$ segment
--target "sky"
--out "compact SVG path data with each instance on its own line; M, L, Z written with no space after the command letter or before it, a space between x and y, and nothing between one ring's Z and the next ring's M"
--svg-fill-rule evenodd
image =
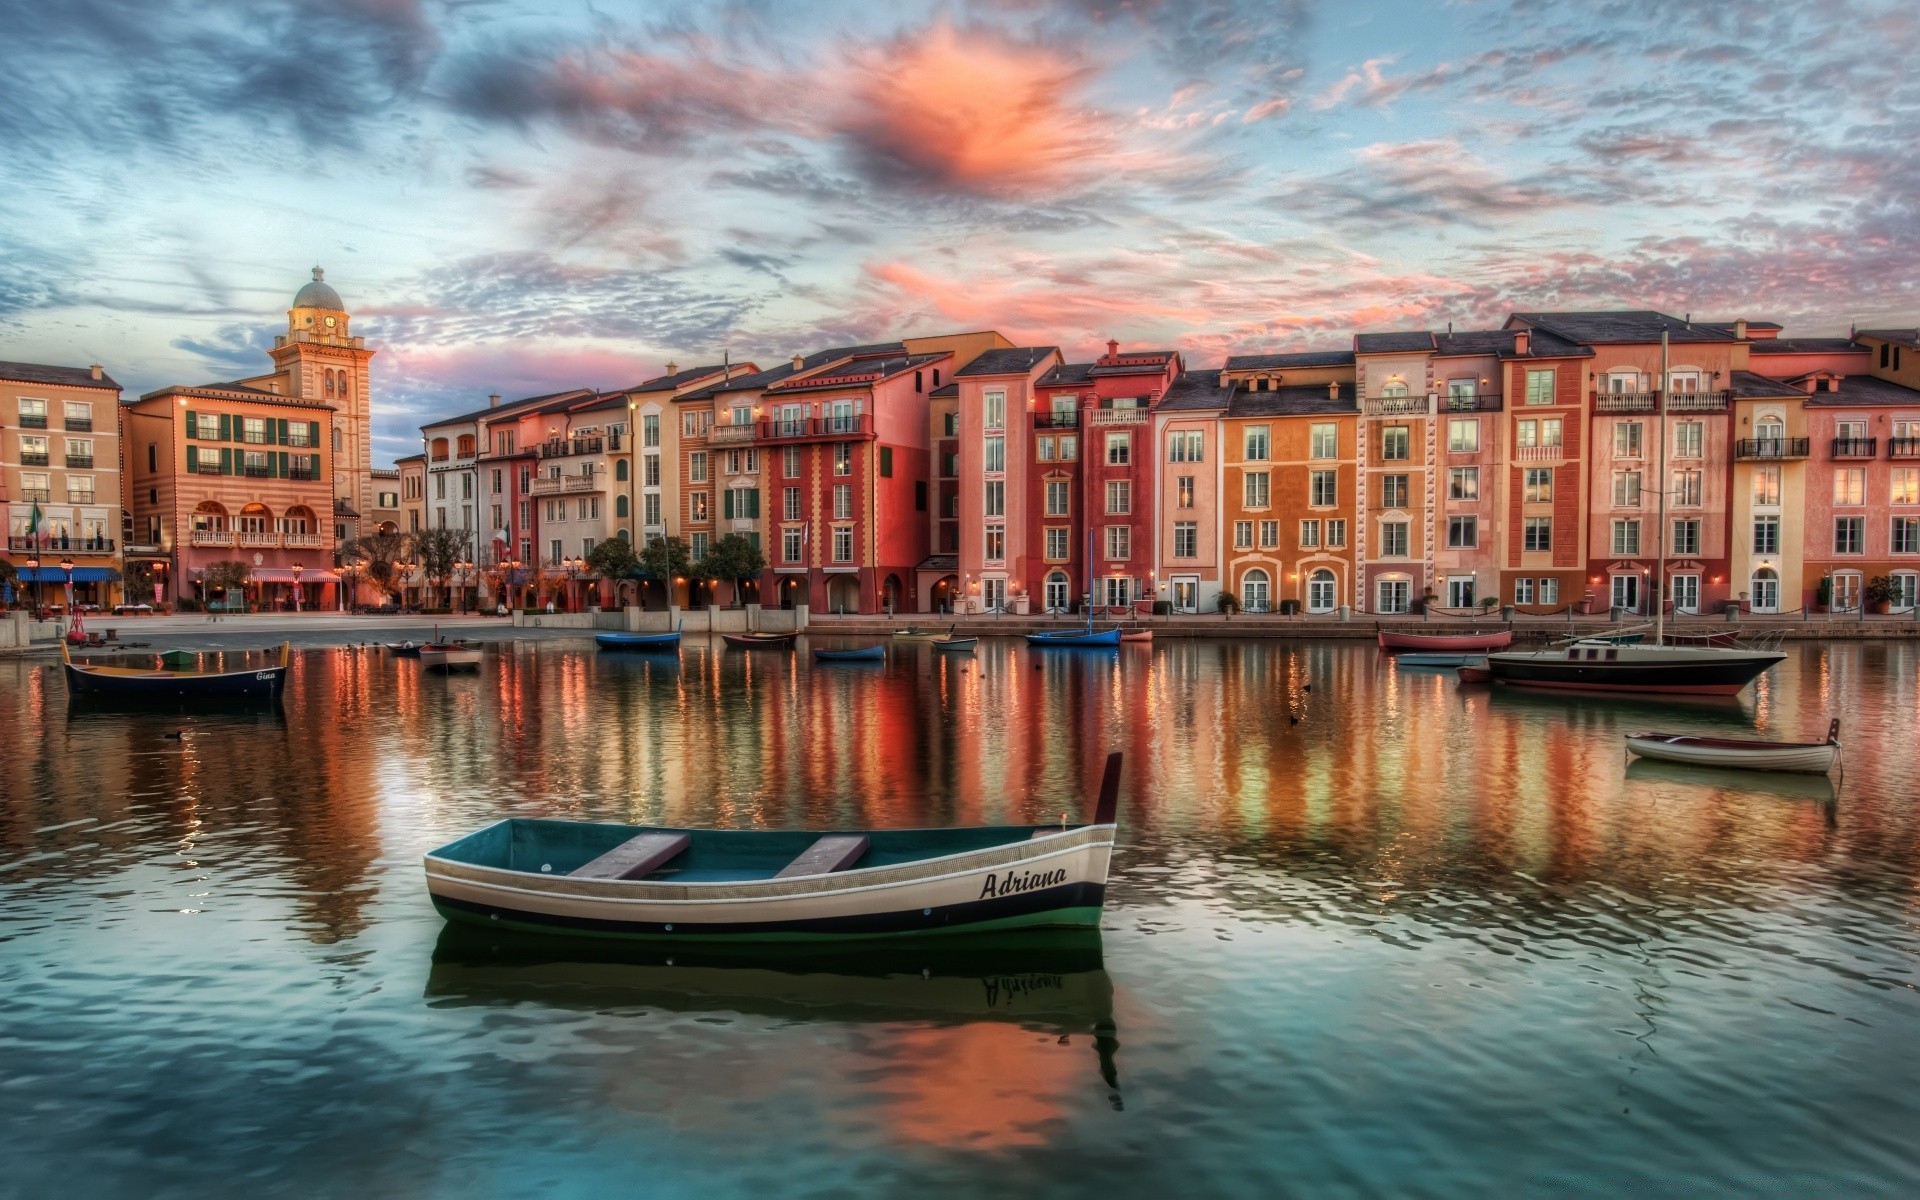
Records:
M583 386L612 389L724 355L765 365L831 345L985 328L1086 359L1109 337L1213 366L1226 355L1346 346L1356 330L1497 326L1509 311L1617 307L1780 321L1807 335L1920 320L1920 5L1847 0L1795 3L1491 0L1409 3L1297 0L754 0L701 4L544 0L0 0L0 359L106 366L129 392L256 375L310 266L322 265L372 347L378 463L418 448L419 423L509 397Z

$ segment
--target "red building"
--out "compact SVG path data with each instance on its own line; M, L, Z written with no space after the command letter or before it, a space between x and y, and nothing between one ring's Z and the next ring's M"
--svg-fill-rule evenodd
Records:
M1068 609L1086 595L1090 576L1096 604L1129 605L1158 596L1153 560L1155 467L1151 431L1151 410L1184 368L1178 351L1148 351L1121 355L1117 341L1108 341L1108 353L1095 362L1059 365L1036 381L1033 426L1028 449L1034 466L1029 491L1027 543L1040 547L1045 570L1039 581L1038 610L1052 611ZM972 474L963 440L961 478Z

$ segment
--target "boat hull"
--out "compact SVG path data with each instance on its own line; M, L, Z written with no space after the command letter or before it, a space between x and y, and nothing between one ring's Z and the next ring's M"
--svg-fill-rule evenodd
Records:
M745 649L792 649L798 637L794 634L761 636L760 635L722 634L722 640L728 646Z
M1466 653L1436 652L1404 652L1393 657L1395 664L1402 667L1455 668L1479 662L1482 656Z
M1833 767L1840 748L1835 743L1767 743L1705 738L1683 735L1641 734L1626 738L1626 748L1637 757L1694 766L1826 775Z
M671 652L680 648L682 634L678 632L651 634L602 633L595 635L596 644L602 651Z
M1033 633L1026 635L1027 643L1035 646L1059 648L1101 648L1118 646L1121 642L1121 632L1117 629L1085 633Z
M1403 650L1442 652L1481 652L1503 649L1510 645L1514 635L1508 630L1469 634L1418 634L1383 630L1376 635L1379 648L1390 652Z
M1456 670L1459 681L1464 684L1484 684L1491 683L1493 679L1492 671L1483 664L1461 665Z
M837 662L881 662L886 659L885 647L875 646L865 648L845 649L816 648L812 654L816 661Z
M431 853L425 860L429 891L436 908L450 920L518 930L614 938L763 941L904 937L1018 928L1096 927L1101 914L1114 829L1104 825L1075 827L1062 832L924 860L818 875L722 882L595 880L475 865Z
M401 643L390 643L385 646L393 656L404 658L417 658L421 648L419 644Z
M1668 695L1735 695L1771 666L1785 658L1784 654L1731 655L1717 660L1695 658L1666 662L1626 659L1618 661L1576 660L1544 654L1489 655L1487 662L1495 681L1510 686L1578 691Z
M195 700L272 700L281 697L284 687L287 668L278 666L256 670L202 674L166 671L132 674L103 674L69 663L63 665L70 695L92 699L131 703L176 703Z
M938 652L969 653L974 652L978 641L977 637L935 639L930 643Z
M459 670L479 670L483 660L483 651L476 649L457 649L439 650L423 647L418 656L424 669L447 672Z

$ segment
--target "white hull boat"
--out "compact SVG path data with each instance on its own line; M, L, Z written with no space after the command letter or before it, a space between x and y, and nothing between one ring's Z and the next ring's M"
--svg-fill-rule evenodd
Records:
M1625 746L1632 753L1643 758L1695 766L1817 774L1825 774L1833 769L1841 749L1837 736L1839 723L1836 718L1831 724L1827 740L1820 742L1795 743L1747 739L1718 738L1686 734L1647 732L1628 735Z
M466 670L479 670L483 660L483 651L477 647L458 645L425 645L417 653L423 669L443 671Z

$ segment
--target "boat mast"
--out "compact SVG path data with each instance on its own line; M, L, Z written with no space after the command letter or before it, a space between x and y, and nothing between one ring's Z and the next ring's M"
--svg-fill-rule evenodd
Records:
M1670 394L1669 332L1663 328L1661 336L1659 407L1656 413L1656 433L1659 443L1655 486L1659 496L1657 527L1655 533L1656 562L1654 595L1656 646L1664 646L1664 541L1667 497L1665 420Z

